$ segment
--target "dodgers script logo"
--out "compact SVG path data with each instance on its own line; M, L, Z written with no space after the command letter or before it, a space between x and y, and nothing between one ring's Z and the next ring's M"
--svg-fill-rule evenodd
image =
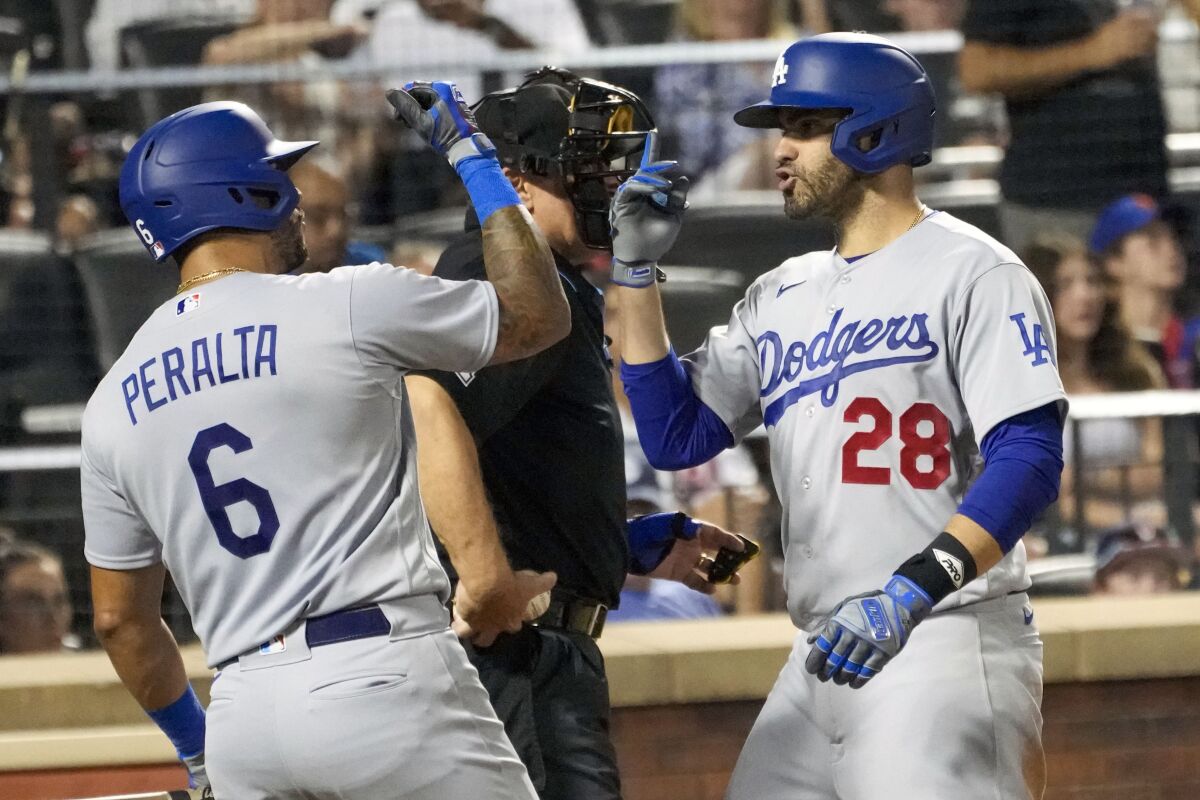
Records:
M768 427L776 424L788 408L804 397L820 391L823 406L830 407L835 403L842 379L861 372L902 364L929 361L938 356L939 348L928 333L927 314L858 321L841 324L844 309L837 309L827 329L815 335L810 342L798 341L785 345L777 332L768 331L757 338L761 370L765 380L759 396L765 397L773 393L784 383L795 385L764 408L764 422ZM818 374L801 379L805 372Z

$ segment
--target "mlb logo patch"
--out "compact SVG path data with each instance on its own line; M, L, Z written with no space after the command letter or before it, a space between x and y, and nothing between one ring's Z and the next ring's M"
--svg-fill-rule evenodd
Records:
M155 258L162 258L165 249L161 242L155 241L151 246L152 252Z
M200 303L201 293L194 293L179 300L176 305L176 312L177 316L198 308Z
M271 654L286 652L286 637L280 634L259 646L259 653L264 655Z

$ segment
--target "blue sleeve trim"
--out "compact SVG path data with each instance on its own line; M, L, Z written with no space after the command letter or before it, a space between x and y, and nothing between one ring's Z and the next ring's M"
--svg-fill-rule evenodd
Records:
M733 435L719 416L696 396L682 364L672 349L662 360L643 364L621 364L621 377L636 425L639 440L649 463L659 470L679 470L703 464L734 444Z
M1057 499L1063 466L1062 421L1057 403L1051 403L1007 419L995 426L983 440L981 450L985 464L984 471L969 490L958 511L980 525L994 537L1005 554L1012 549L1040 514Z
M147 711L148 715L167 736L175 747L180 760L190 758L203 752L204 748L206 721L205 712L198 699L190 682L184 693L175 701L162 709Z
M456 165L456 169L465 186L481 226L491 214L502 208L521 204L520 199L508 178L504 175L499 163L496 159L489 156L475 156L461 159Z

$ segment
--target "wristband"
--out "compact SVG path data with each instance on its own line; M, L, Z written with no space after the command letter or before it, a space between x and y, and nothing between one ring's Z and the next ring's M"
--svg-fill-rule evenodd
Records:
M696 538L700 525L682 512L663 512L636 517L627 521L630 556L630 572L641 575L648 574L658 567L670 552L676 539L690 540Z
M198 699L190 682L183 694L168 706L147 713L174 745L178 756L182 760L193 758L204 751L205 729L205 712Z
M957 538L947 532L942 532L924 550L910 558L897 568L894 574L907 580L923 591L935 605L947 596L974 580L977 574L977 568L973 557Z
M491 214L502 208L521 205L521 201L510 181L504 174L498 161L492 156L477 155L462 158L456 162L454 166L465 186L481 226Z

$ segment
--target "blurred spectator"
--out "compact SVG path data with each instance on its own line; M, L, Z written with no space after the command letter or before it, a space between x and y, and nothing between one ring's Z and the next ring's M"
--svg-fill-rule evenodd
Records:
M305 236L308 252L308 259L298 272L326 272L337 267L387 261L387 254L383 249L367 242L352 240L350 236L352 225L349 193L344 182L313 160L298 162L288 173L301 194L300 208L304 212Z
M677 161L694 182L691 194L693 200L714 199L723 191L743 189L772 188L777 184L773 148L777 137L761 130L742 127L733 123L733 113L760 100L770 84L771 65L734 63L696 63L692 64L668 64L656 69L654 114L664 138L663 152ZM781 39L781 48L799 35L788 18L788 4L779 0L746 0L737 4L718 0L680 0L675 40L698 42L762 39Z
M608 612L606 619L607 623L614 623L674 619L698 619L721 616L721 607L712 597L691 589L681 583L630 574L627 578L620 595L620 607Z
M445 248L445 244L437 241L418 239L402 239L394 244L391 250L389 261L394 265L410 268L424 275L432 275L438 261Z
M59 651L78 648L78 641L70 632L72 608L61 561L56 555L38 545L17 539L11 532L0 529L0 655Z
M55 225L54 246L56 251L63 255L69 255L75 251L83 240L101 229L100 214L95 202L85 195L77 194L66 198L60 205Z
M396 65L397 84L414 79L455 81L468 101L475 102L486 90L479 69L446 66L447 58L458 53L461 61L486 59L505 50L535 48L546 53L545 63L564 62L591 46L579 12L573 0L384 0L337 0L332 13L333 20L343 22L361 18L375 8L371 33L362 55L375 64ZM440 63L434 74L413 74L413 66L432 62ZM501 76L493 88L518 83L517 76Z
M1186 549L1166 535L1162 530L1143 525L1127 525L1107 533L1098 543L1096 572L1094 589L1096 593L1123 596L1165 593L1184 589L1189 585L1193 565Z
M1058 228L1085 237L1097 209L1111 198L1139 190L1161 198L1167 191L1166 123L1155 62L1158 13L1145 3L1132 6L1117 0L970 0L963 27L966 40L958 60L963 87L971 92L998 92L1005 97L1012 138L999 177L1004 200L1001 209L1006 244L1020 251L1038 230Z
M1059 371L1068 396L1107 392L1136 391L1162 387L1166 382L1150 354L1132 338L1119 319L1118 304L1108 291L1103 271L1081 241L1067 234L1038 234L1023 258L1045 289L1053 308L1057 337ZM1159 420L1115 419L1083 421L1080 425L1082 459L1085 466L1085 513L1089 529L1103 529L1126 521L1133 515L1161 522L1165 514L1161 501L1161 426ZM1062 481L1058 509L1068 523L1075 519L1073 424L1064 431L1064 455L1067 465ZM1073 530L1067 529L1049 534L1051 552L1080 550L1083 544Z
M250 19L255 10L255 0L136 0L96 0L86 28L86 35L92 70L117 70L120 66L121 31L133 25L156 20L220 16Z
M883 9L897 19L900 31L926 31L957 30L963 21L966 9L966 0L884 0Z
M228 35L212 40L205 49L204 63L219 65L290 61L309 53L331 58L345 57L367 36L369 29L365 22L334 23L329 17L335 0L257 0L255 16L246 26Z
M1121 198L1104 208L1097 219L1090 238L1090 248L1100 257L1109 276L1115 280L1123 323L1158 360L1172 388L1193 388L1197 382L1197 344L1200 337L1200 317L1184 321L1175 313L1175 299L1186 278L1187 266L1183 248L1174 229L1163 218L1158 204L1149 196L1137 194Z

